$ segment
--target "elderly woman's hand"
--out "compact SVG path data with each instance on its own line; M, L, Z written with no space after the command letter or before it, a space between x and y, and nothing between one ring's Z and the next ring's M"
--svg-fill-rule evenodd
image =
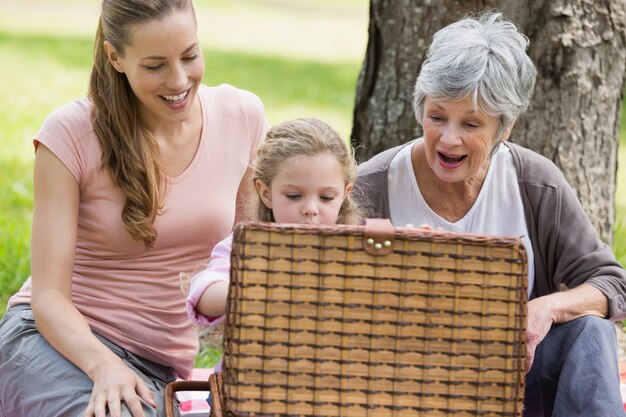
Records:
M552 325L555 321L553 304L550 296L544 296L532 300L528 302L527 313L526 348L525 370L527 374L532 366L534 359L535 351L537 347L545 337Z
M543 340L554 323L564 323L580 317L592 315L606 317L608 308L605 295L598 289L588 284L584 284L575 288L536 298L528 302L527 308L526 353L526 372L529 372L533 362L536 348Z

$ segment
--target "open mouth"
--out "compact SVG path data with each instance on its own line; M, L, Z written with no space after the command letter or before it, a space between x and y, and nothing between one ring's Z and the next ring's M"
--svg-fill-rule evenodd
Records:
M437 152L440 159L444 162L450 164L457 164L464 160L467 156L468 155L462 155L456 156L458 155L453 155L445 154L441 152Z
M186 91L180 94L176 95L161 95L160 97L167 102L171 104L175 104L182 103L187 97L190 91L191 90L186 90Z

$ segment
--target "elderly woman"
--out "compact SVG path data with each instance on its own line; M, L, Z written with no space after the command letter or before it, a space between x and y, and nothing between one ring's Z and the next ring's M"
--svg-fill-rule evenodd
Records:
M381 153L360 166L357 186L376 216L390 218L395 226L428 224L432 227L454 232L517 236L522 237L529 259L528 291L526 416L624 416L624 409L620 395L616 350L615 330L609 319L623 318L626 311L626 273L614 257L610 248L599 240L574 192L552 162L529 150L507 142L517 117L528 107L537 72L526 52L528 39L498 13L487 13L477 19L466 18L448 26L436 33L416 82L414 100L416 118L423 128L423 137Z

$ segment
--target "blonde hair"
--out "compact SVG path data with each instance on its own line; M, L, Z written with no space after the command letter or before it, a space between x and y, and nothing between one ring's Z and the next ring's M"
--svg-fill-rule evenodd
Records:
M260 146L254 166L253 180L260 180L269 187L276 176L281 163L289 158L302 155L313 156L323 153L330 153L336 157L341 167L345 184L352 183L356 180L357 168L354 156L338 133L321 120L313 118L300 118L281 123L271 128L267 133L265 140ZM338 215L337 224L357 224L361 218L361 212L349 193L346 193ZM254 201L256 221L275 222L273 211L263 203L260 197L255 193L256 197Z
M160 19L175 11L193 10L192 0L104 0L94 46L94 62L91 74L88 95L93 105L91 116L95 132L102 149L102 165L110 174L114 185L120 189L124 196L125 200L121 216L127 231L134 240L142 241L147 248L152 246L157 236L154 222L161 208L163 196L166 190L158 145L153 137L138 121L137 99L130 86L125 74L117 72L110 63L103 47L104 40L110 42L120 56L124 56L126 46L132 42L130 29L134 25Z

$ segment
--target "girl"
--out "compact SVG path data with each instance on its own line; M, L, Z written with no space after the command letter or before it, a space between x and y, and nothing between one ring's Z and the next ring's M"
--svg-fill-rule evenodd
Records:
M284 223L321 224L354 224L360 221L359 211L349 194L356 176L356 162L341 137L325 123L317 119L307 118L284 122L270 129L259 149L254 169L253 182L257 192L255 216L258 221ZM232 236L228 236L213 249L210 262L206 269L195 276L191 283L187 299L187 312L195 322L203 326L213 326L224 320L228 290Z

